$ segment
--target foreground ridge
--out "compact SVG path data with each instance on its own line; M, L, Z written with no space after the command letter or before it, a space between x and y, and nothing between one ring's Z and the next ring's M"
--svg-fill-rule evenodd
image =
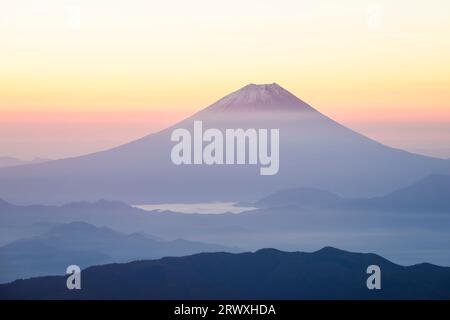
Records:
M424 264L406 267L395 264L375 254L352 253L329 247L317 251L312 253L296 252L285 252L273 249L265 249L252 253L233 254L229 253L204 253L178 258L165 258L157 260L139 261L123 264L112 264L88 268L81 273L82 290L66 290L66 276L43 277L17 281L0 286L0 299L7 299L450 299L450 268ZM381 271L381 290L369 290L366 285L367 277L367 268L372 265L378 266Z

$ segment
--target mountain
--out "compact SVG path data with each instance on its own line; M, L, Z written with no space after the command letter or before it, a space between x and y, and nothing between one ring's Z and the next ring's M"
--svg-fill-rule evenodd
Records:
M341 210L355 209L359 210L361 209L380 212L402 212L406 211L413 212L446 213L450 212L450 175L430 175L408 186L395 191L383 196L368 198L344 198L330 192L316 189L306 188L284 189L269 195L253 203L247 203L248 206L262 208L280 207L290 205L294 205L307 208L321 208Z
M226 96L205 109L169 128L113 149L78 157L18 167L0 168L0 198L17 203L62 203L72 201L95 200L104 198L119 199L128 203L231 201L253 201L277 190L296 187L300 184L312 188L329 190L347 196L373 196L389 192L433 173L450 173L449 161L414 154L388 147L359 134L335 122L276 84L255 85L250 84ZM261 176L257 165L174 165L171 160L171 151L175 143L171 141L171 133L179 127L192 131L194 120L203 121L203 129L216 128L220 130L231 128L280 129L280 169L277 175Z
M328 244L349 248L356 251L367 250L376 251L395 261L407 264L416 263L424 260L443 265L449 265L450 223L449 210L444 207L448 192L444 182L434 185L430 182L445 180L446 176L431 176L383 197L373 198L348 198L314 189L298 188L279 192L274 196L269 196L260 202L261 208L251 210L238 214L188 214L166 211L147 211L116 201L77 202L58 206L40 205L23 206L0 201L0 239L3 244L34 235L44 234L49 224L57 224L81 221L100 227L104 226L127 234L134 233L146 233L165 239L173 239L182 238L201 242L214 243L229 247L238 247L248 251L264 247L273 247L285 250L313 250ZM398 194L404 194L404 190L417 190L401 201L387 200Z
M229 113L251 113L251 114L263 112L275 113L278 112L316 112L313 108L303 101L299 99L292 94L275 83L271 84L261 84L263 85L250 84L226 96L204 110L203 113L215 113L215 112L224 114Z
M39 158L37 157L30 161L27 161L12 157L0 157L0 167L6 167L23 165L28 164L35 164L50 161L49 159Z
M393 192L385 196L368 199L360 199L355 201L354 205L357 207L366 207L375 210L404 211L420 211L433 212L450 213L450 175L430 175L411 185Z
M375 254L353 253L327 247L314 253L292 252L284 252L271 249L265 249L252 253L231 254L227 253L208 253L176 258L165 258L158 260L133 262L125 264L113 264L88 268L81 273L81 290L66 290L66 276L43 277L26 280L19 280L9 284L0 285L0 299L174 299L178 300L201 299L391 299L450 299L450 269L429 264L423 264L406 267L395 264ZM369 265L378 265L381 271L381 290L368 290L366 284L368 276L366 270Z
M166 211L146 211L118 202L102 200L92 203L84 202L67 204L59 206L34 205L28 206L14 205L6 202L4 206L0 206L0 230L4 229L8 230L13 227L17 229L27 228L33 224L44 222L63 224L80 221L100 227L105 226L124 233L138 233L142 232L166 239L183 238L195 239L199 241L217 243L216 239L227 242L232 238L232 242L226 246L236 246L240 247L239 243L244 242L245 237L255 237L257 232L271 232L286 231L299 232L311 224L311 212L307 212L293 206L289 206L275 210L267 209L254 210L239 214L188 214ZM18 239L13 237L11 241Z
M268 196L261 208L251 210L238 214L227 213L221 214L189 214L166 211L147 211L116 201L78 202L55 206L45 205L16 205L0 200L0 242L4 244L26 237L44 234L52 224L66 224L71 222L82 221L100 227L107 227L126 234L135 233L146 233L165 239L175 239L180 238L251 250L266 247L273 247L285 250L313 250L331 243L336 246L348 248L356 251L367 250L378 252L395 261L406 264L416 263L424 260L443 265L449 265L450 223L449 210L444 210L425 202L415 208L407 207L410 200L405 197L404 205L375 198L346 198L318 190L296 188L287 192L288 196L283 196L283 190L275 197ZM438 195L440 191L443 198L448 198L445 194L449 189L442 184L429 188L428 195ZM422 201L421 196L424 192L420 191L410 195L417 201ZM436 177L446 178L443 176L431 176L427 181L434 181ZM405 188L414 191L416 183ZM437 204L444 200L434 199Z
M67 266L75 264L81 267L114 262L121 262L139 259L153 259L168 256L182 256L195 253L206 252L238 252L240 249L204 243L182 240L166 241L140 233L124 234L105 227L97 227L81 222L75 222L67 224L58 225L42 235L15 241L0 248L0 282L6 282L21 278L27 278L40 275L64 273Z
M209 215L201 214L186 214L167 211L147 211L127 205L122 202L101 200L94 202L84 202L70 203L58 206L44 205L15 205L5 201L0 201L0 230L5 230L25 228L37 223L48 222L60 224L82 221L99 227L104 226L126 233L135 233L144 232L164 238L177 238L187 236L232 234L245 231L239 224L236 219L243 219L252 225L252 218L246 218L246 215L226 214Z
M262 208L275 207L279 206L294 205L302 207L327 207L335 205L339 203L344 199L338 195L330 192L317 189L300 187L301 188L287 189L281 190L267 196L253 203L247 205Z

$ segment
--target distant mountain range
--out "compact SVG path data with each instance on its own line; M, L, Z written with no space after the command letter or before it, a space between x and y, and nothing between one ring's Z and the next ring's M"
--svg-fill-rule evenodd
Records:
M293 188L299 185L336 192L345 196L373 196L390 192L431 174L450 174L450 165L448 161L419 155L388 147L344 127L319 112L277 84L254 85L250 84L226 96L205 109L169 128L113 149L79 157L23 166L0 168L0 197L9 201L26 204L36 203L59 204L74 201L93 201L99 199L118 199L132 204L166 202L251 201L281 189ZM192 129L194 120L203 121L203 128L232 129L239 128L280 129L280 169L278 174L273 176L260 176L257 166L247 165L215 165L175 166L169 155L174 144L170 138L172 131L178 128Z
M104 227L100 228L81 222L74 222L69 224L57 225L42 235L15 241L0 248L0 284L20 278L28 278L34 276L53 274L63 274L67 266L74 264L84 267L114 262L124 262L139 259L153 259L168 256L181 256L204 252L238 252L242 250L236 248L183 240L166 241L140 233L130 234L123 234Z
M295 189L276 193L256 203L260 208L237 214L186 214L167 211L145 211L120 202L103 200L91 203L85 202L70 203L60 206L45 206L41 205L19 206L0 200L0 232L3 243L22 239L27 232L36 235L43 235L52 224L63 224L81 221L100 227L104 226L123 233L144 233L170 240L180 238L251 250L269 246L287 250L313 250L330 243L334 245L358 251L363 250L377 251L392 259L406 263L415 263L425 258L429 261L446 265L450 263L448 252L450 240L450 217L448 208L449 176L435 175L426 178L409 186L382 197L351 199L338 196L329 192L307 189Z
M246 205L261 208L238 214L220 214L216 215L194 214L185 214L173 212L147 211L130 206L122 202L101 200L94 202L78 202L70 203L60 206L48 206L40 205L20 206L12 204L0 199L0 221L2 226L20 226L43 222L64 223L82 221L99 226L107 226L123 232L135 232L151 230L150 234L167 235L191 233L209 233L218 234L236 232L260 229L270 229L279 226L289 227L290 229L299 227L290 219L301 220L301 224L305 225L304 215L311 217L311 210L323 210L341 212L350 212L356 210L361 210L365 212L377 212L381 214L396 213L404 212L409 213L420 212L428 214L433 213L440 213L447 214L450 209L450 176L444 175L431 175L409 186L380 197L368 198L344 198L331 192L308 188L299 188L282 190L269 195L254 203L238 203L238 205ZM359 215L365 219L370 219L370 215ZM321 218L316 213L315 218Z
M309 208L314 207L332 209L362 209L381 212L402 212L406 211L411 212L446 213L450 213L450 176L446 175L431 175L407 187L400 189L381 197L365 198L343 198L333 193L316 189L306 188L299 188L282 190L267 196L256 202L245 204L253 207L266 208L277 206L295 205L301 207Z
M406 267L395 264L375 254L353 253L328 247L313 253L294 252L290 253L269 249L265 249L252 253L231 254L227 253L206 253L183 257L90 267L81 273L81 290L67 290L65 276L51 276L15 281L13 283L0 285L0 299L181 299L374 299L450 299L450 269L429 264L422 264ZM381 290L369 290L366 285L366 281L369 276L366 272L369 265L378 265L381 270Z

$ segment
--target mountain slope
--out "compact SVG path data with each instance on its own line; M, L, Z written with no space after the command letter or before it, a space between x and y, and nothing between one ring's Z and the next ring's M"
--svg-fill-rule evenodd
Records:
M450 175L430 175L410 185L383 196L370 198L343 198L335 194L326 191L307 188L284 189L269 195L253 203L246 205L262 208L268 208L281 206L294 205L301 207L322 208L341 210L346 209L351 209L376 211L380 213L387 212L400 212L407 211L411 212L446 213L450 212Z
M0 157L0 167L7 167L23 165L31 164L35 164L45 162L50 161L52 160L40 158L36 158L30 161L23 160L12 157Z
M250 84L226 96L204 110L203 112L214 112L225 113L236 112L240 113L244 112L248 112L252 113L257 112L294 112L303 111L316 112L313 108L274 82L273 84L264 84L262 85Z
M267 196L253 203L248 205L260 208L265 208L279 206L294 205L302 207L327 207L335 205L342 201L341 197L333 193L321 190L301 187L302 188L288 189L281 190Z
M417 211L440 212L450 213L450 175L431 175L407 187L395 191L385 196L364 200L360 200L357 205L369 207L373 210L402 210Z
M203 252L238 252L240 249L179 239L174 241L164 241L141 234L123 234L110 229L97 227L81 222L74 222L67 224L59 225L42 235L15 241L0 248L0 282L11 281L20 278L49 274L59 274L64 273L66 267L74 263L81 267L114 262L122 262L139 259L153 259L168 256L180 256Z
M82 272L82 290L68 291L65 286L66 277L47 277L30 279L0 286L0 299L187 299L450 299L450 269L427 264L405 267L394 264L377 255L352 253L328 247L313 253L290 253L267 249L252 253L235 254L221 253L202 254L178 258L166 258L159 260L134 262L126 264L114 264L88 268ZM366 286L367 275L366 270L369 265L378 265L381 270L381 290L368 290Z
M70 201L95 200L103 198L118 199L130 203L226 201L250 201L284 188L293 188L302 185L353 196L376 195L392 191L430 174L450 172L448 161L413 154L382 145L336 123L277 85L248 85L225 97L209 107L167 129L113 149L80 157L48 162L40 164L0 169L0 198L17 203L61 203ZM193 120L202 120L204 128L231 129L237 128L280 129L280 170L276 176L259 176L259 166L253 165L173 165L170 155L174 144L169 137L175 128L184 128L193 131Z

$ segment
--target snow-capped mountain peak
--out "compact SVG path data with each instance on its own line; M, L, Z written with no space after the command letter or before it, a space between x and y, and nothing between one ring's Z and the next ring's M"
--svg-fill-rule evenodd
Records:
M249 84L234 92L224 97L206 109L209 112L265 112L288 111L316 111L313 108L276 83L270 84Z

